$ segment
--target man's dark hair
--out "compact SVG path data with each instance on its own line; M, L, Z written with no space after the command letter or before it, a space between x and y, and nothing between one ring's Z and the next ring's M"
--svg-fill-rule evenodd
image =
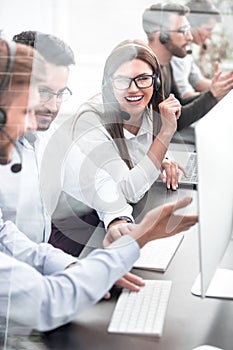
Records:
M212 19L213 19L217 22L221 22L221 16L219 11L215 6L213 3L208 0L192 0L188 2L187 1L186 6L188 6L190 10L190 15L189 13L188 19L190 23L193 28L197 28L203 25L204 24L208 24L208 22Z
M64 41L53 35L49 34L42 33L38 31L24 31L18 34L13 37L13 41L31 46L33 47L50 63L60 66L60 65L67 66L75 64L74 54L71 48Z

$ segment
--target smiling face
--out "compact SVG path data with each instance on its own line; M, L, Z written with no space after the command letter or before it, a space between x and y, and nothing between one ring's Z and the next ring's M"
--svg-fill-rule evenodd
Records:
M150 101L153 94L153 84L147 88L138 88L134 81L132 81L129 87L123 90L116 88L113 82L113 90L115 97L119 104L121 110L126 112L130 114L131 120L141 118L144 110ZM139 59L132 59L134 60L123 63L115 72L113 76L113 80L116 80L128 78L132 79L133 78L139 77L139 82L141 78L142 80L147 79L147 75L153 75L153 72L151 66L145 62Z

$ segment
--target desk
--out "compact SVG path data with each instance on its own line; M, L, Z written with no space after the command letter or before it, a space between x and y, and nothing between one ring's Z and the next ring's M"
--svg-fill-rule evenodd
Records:
M183 241L170 265L165 273L158 273L150 271L133 270L139 275L146 279L170 279L173 283L164 326L164 332L161 338L137 336L108 334L107 329L116 302L117 294L109 301L103 300L78 317L73 323L62 327L43 336L34 335L29 338L22 340L24 348L19 345L14 349L30 349L43 350L47 349L64 350L143 350L190 350L202 344L214 345L226 350L232 350L233 346L232 320L233 314L233 301L212 299L202 299L191 294L190 290L199 270L198 257L198 246L197 225L186 233ZM176 192L166 191L163 184L156 184L143 199L135 207L136 220L140 220L141 216L149 208L166 202L175 200L186 195L192 195L194 200L187 211L196 212L196 191L189 188L181 188ZM231 267L232 262L233 242L229 247L225 259L227 266ZM26 348L27 340L29 344Z
M158 273L149 271L135 270L133 271L146 279L171 279L173 283L165 321L163 337L159 338L136 336L107 334L107 329L109 321L113 312L117 295L108 301L102 301L84 313L71 325L63 327L58 330L47 335L46 340L49 349L110 350L143 350L189 350L202 344L209 344L217 346L226 350L232 350L233 346L232 318L233 312L233 301L210 299L202 299L192 295L190 291L199 269L198 258L198 246L197 225L189 231L185 233L185 237L166 273ZM154 204L161 204L166 201L171 201L190 194L195 198L189 209L190 212L196 212L196 192L190 188L180 188L178 192L166 191L161 184L152 187L147 196L135 206L137 220L140 220L141 214ZM229 247L229 251L225 259L229 267L233 249L233 244Z

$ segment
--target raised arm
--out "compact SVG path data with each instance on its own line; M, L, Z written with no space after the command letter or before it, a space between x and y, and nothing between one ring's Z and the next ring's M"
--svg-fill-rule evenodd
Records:
M145 216L142 221L138 224L120 224L113 227L108 231L103 243L104 246L107 246L113 242L118 239L123 235L129 235L133 237L138 243L141 248L148 242L157 239L168 237L176 234L180 232L185 231L197 223L198 217L197 215L186 215L174 213L179 209L183 208L190 204L193 199L189 197L185 197L175 202L169 203L155 208L149 211Z

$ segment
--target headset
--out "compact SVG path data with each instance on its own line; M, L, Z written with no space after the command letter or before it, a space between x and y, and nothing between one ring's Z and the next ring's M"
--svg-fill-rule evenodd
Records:
M164 45L165 44L170 40L170 36L168 28L166 31L165 27L166 23L166 19L164 15L165 12L175 12L177 11L173 11L172 7L169 7L169 3L164 3L156 4L145 10L143 14L143 26L144 30L147 34L152 34L156 32L159 32L159 39L160 43ZM158 13L155 21L154 14L156 12Z
M0 130L3 128L6 123L6 118L7 120L6 116L6 113L4 109L0 108Z
M170 37L169 32L165 31L162 29L163 25L164 17L164 9L167 4L165 3L163 4L161 4L160 11L160 34L159 39L161 44L163 45L165 44L169 41Z
M11 73L15 57L16 50L16 46L15 42L10 42L6 40L4 40L8 48L8 52L9 52L8 56L8 60L5 74L3 80L0 85L0 94L2 94L6 87L9 81L10 77L10 73ZM6 123L7 117L6 113L4 109L0 107L0 130L3 128Z

